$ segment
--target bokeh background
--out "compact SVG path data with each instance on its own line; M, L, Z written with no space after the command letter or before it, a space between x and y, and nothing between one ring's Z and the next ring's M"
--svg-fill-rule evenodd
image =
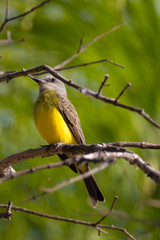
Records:
M125 25L92 45L69 65L78 64L107 58L125 66L125 70L107 63L105 63L60 72L66 77L85 87L97 90L106 73L110 75L108 82L111 85L103 90L104 95L115 98L127 83L131 81L132 85L122 97L120 102L144 109L155 120L160 123L160 31L160 4L159 0L70 0L56 0L50 2L42 8L20 19L8 23L1 34L0 39L5 39L7 31L10 30L14 40L25 38L24 42L18 44L0 45L0 71L18 70L32 68L44 64L54 66L60 63L77 51L81 37L85 32L84 43L86 43L96 36L108 30L124 21ZM160 215L160 187L151 180L140 170L130 165L125 160L121 159L104 171L96 174L96 178L106 198L106 204L99 204L95 210L90 206L88 195L82 182L73 184L38 200L25 203L22 201L40 192L39 186L51 187L75 175L66 167L42 171L6 182L0 186L0 203L6 203L11 200L13 204L55 215L95 222L104 214L111 205L115 195L119 196L113 214L105 220L104 224L117 226L125 228L138 239L159 239L160 231L159 219ZM79 114L82 126L87 143L111 142L116 141L145 141L159 144L160 136L159 130L135 113L109 105L81 94L74 89L67 87L69 98L73 103ZM46 144L37 131L34 125L33 118L34 103L38 94L38 86L30 79L26 77L21 77L8 82L0 83L0 160L11 154ZM43 240L106 239L105 235L98 236L96 230L87 227L45 219L18 212L12 216L12 222L1 219L0 228L0 239L8 240L14 238L18 240L24 239L28 240L37 239ZM10 16L14 16L22 13L39 4L38 0L10 1ZM144 150L132 149L155 168L159 169L160 152L156 150ZM14 168L18 171L58 160L56 156L49 158L37 158L16 164ZM129 239L123 233L110 229L108 239ZM6 1L0 0L0 19L1 25L4 18ZM151 204L153 199L157 201L157 206Z

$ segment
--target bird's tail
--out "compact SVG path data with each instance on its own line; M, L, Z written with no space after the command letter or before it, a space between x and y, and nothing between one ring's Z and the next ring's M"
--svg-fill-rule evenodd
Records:
M83 178L83 180L84 182L90 197L91 203L93 207L96 207L97 201L104 202L105 200L103 195L99 187L98 186L96 181L93 175L88 176L90 177ZM81 174L84 173L79 170L79 171Z
M83 180L84 182L90 197L91 203L93 207L96 207L97 201L104 202L105 200L103 195L93 175L88 176L90 177L83 178ZM69 166L76 174L78 168L79 173L82 174L85 172L90 170L88 164L82 164L76 167L74 164L72 164ZM62 161L68 158L65 154L58 154L59 157Z

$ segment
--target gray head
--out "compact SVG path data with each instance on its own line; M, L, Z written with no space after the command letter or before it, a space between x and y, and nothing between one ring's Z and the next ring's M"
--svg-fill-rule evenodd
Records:
M59 93L63 95L67 95L66 89L62 81L59 80L55 78L51 75L49 75L47 76L42 78L32 77L33 80L39 84L40 93L47 89L50 89L55 90Z

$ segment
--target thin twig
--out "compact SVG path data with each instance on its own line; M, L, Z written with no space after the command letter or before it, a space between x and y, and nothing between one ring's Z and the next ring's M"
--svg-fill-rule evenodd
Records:
M129 87L133 84L130 83L127 83L127 84L117 97L115 100L116 105L118 103L120 98L125 92L128 88Z
M83 225L94 228L102 228L116 230L120 231L127 235L130 239L135 240L135 239L126 229L118 227L112 226L114 225L109 226L103 225L97 225L96 227L94 222L89 222L83 221L76 219L67 218L58 216L50 215L52 214L47 214L40 212L36 211L21 207L17 206L12 206L12 210L17 211L25 212L25 213L41 217L58 221L61 221L71 223L82 225ZM8 208L8 204L0 204L0 208Z
M50 169L60 167L65 166L65 162L58 162L54 163L51 163L35 167L33 167L29 169L27 169L20 171L8 174L2 178L0 180L0 184L2 184L2 183L11 179L14 179L19 177L25 175L37 172L38 171L46 169Z
M108 232L96 226L95 228L98 230L98 236L100 236L100 232L104 233L104 234L108 235Z
M85 178L91 175L103 170L109 166L109 165L113 163L113 161L112 160L108 160L99 166L93 169L78 176L68 179L61 183L56 185L56 186L49 188L40 187L41 193L34 196L28 199L26 199L22 202L26 202L36 200L44 196L44 195L53 193L58 190L64 187L81 180L84 178Z
M122 68L126 68L124 66L114 62L112 60L108 59L101 59L103 60L94 61L82 64L65 67L60 68L56 68L55 66L54 70L59 71L61 71L75 68L87 66L92 64L96 64L104 62L107 62L112 64L116 66Z
M13 205L13 204L10 200L8 203L8 206L6 210L6 215L8 215L8 220L11 221L11 216L12 214L11 209Z
M50 149L48 149L48 146L41 149L31 149L8 157L0 162L0 173L4 173L3 172L6 168L14 163L16 163L30 158L34 158L38 156L46 156L56 154L69 154L69 153L77 156L74 157L66 160L63 164L68 165L72 164L76 162L78 164L82 162L88 162L99 163L107 161L107 159L117 159L122 158L126 160L131 164L138 166L144 173L154 181L157 183L160 183L160 171L156 170L153 168L136 154L130 151L126 150L125 149L106 144L106 148L104 146L96 145L89 145L91 146L84 145L80 145L60 144L60 147L56 144L50 146ZM88 152L92 149L92 153L85 155L78 155L76 154L84 154L85 151ZM96 149L100 149L96 151L95 152ZM48 165L45 167L48 168Z
M160 149L160 144L155 144L147 142L129 142L122 141L118 142L113 142L109 143L110 145L120 147L131 147L143 149L147 149L158 150Z
M54 69L47 65L42 65L35 68L27 70L19 71L12 73L11 73L2 77L0 77L0 82L4 81L8 81L14 78L22 76L25 76L29 74L40 72L44 70L48 71L48 72L56 78L60 80L66 84L76 89L85 95L95 98L110 104L123 108L137 113L147 120L149 122L156 127L160 129L160 125L155 121L142 109L119 103L119 102L117 103L114 98L104 97L106 96L101 95L97 96L97 92L95 92L87 88L85 88L65 78L56 71L52 70Z
M114 229L112 230L116 229L126 234L130 239L135 240L137 240L125 229L120 227L116 227L113 225L109 226L99 225L99 227L102 227L108 229Z
M113 60L107 59L101 59L103 60L99 60L85 63L71 66L59 68L54 69L56 68L52 68L57 71L62 71L75 68L88 66L94 64L102 63L103 62L107 62L112 64L116 66L121 68L125 68L125 66L124 66L112 61ZM15 72L15 73L18 71L2 71L1 70L0 75L2 75ZM38 75L47 74L48 72L49 71L45 71L41 72L31 73L34 75ZM25 41L25 39L23 39L21 40L12 42L14 43L18 43L22 41ZM2 45L3 43L3 41L4 41L4 45L7 40L2 40L0 40L0 44L1 42L2 41Z
M35 7L31 8L30 10L23 13L19 15L9 18L8 17L8 13L9 9L8 11L6 7L6 14L5 19L0 28L0 31L1 33L7 23L16 19L18 19L27 15L39 8L43 6L51 0L47 0L45 1L44 1L40 4ZM7 5L8 3L10 1L7 1Z
M85 145L85 144L76 145L70 144L57 143L57 144L43 146L42 148L31 149L11 155L0 161L0 173L8 167L14 164L25 160L34 158L39 157L44 157L51 156L55 154L61 154L65 152L65 154L70 154L72 151L73 155L81 154L88 153L89 153L97 151L104 150L106 151L110 149L115 150L120 148L114 147L110 147L108 146L104 147L100 144ZM67 163L65 164L73 163L73 161L69 162L69 158L65 161L63 161L63 164Z
M5 21L9 20L8 19L9 13L9 0L6 0L6 8Z
M78 53L81 49L83 45L85 33L83 33L82 38L80 40L79 46L77 51Z
M106 74L104 77L104 79L101 84L97 93L97 97L98 96L101 94L102 90L105 85L105 84L109 77L109 74Z
M96 37L90 41L82 47L82 45L78 50L78 51L69 58L67 59L63 62L55 67L55 69L60 68L61 68L72 61L74 59L84 51L92 44L105 36L115 31L123 25L125 24L123 23L120 24L108 31Z
M96 225L100 224L103 220L107 218L112 212L116 202L118 198L118 196L115 196L114 200L111 207L106 215L103 216L100 220L96 222Z
M49 188L45 188L41 187L40 190L46 193L52 193L66 186L76 182L84 178L86 178L93 174L94 174L103 170L109 166L109 165L113 163L113 161L112 160L108 160L104 162L104 163L97 167L80 175L73 178L68 179L65 181L59 184L54 187Z
M7 205L6 210L7 211L0 213L0 218L4 218L10 221L11 221L11 216L12 214L11 209L13 205L13 204L10 200L8 203L8 207Z
M0 172L2 172L8 167L14 164L28 159L32 159L38 157L44 157L51 156L55 154L68 154L72 153L73 155L82 154L87 154L100 151L117 152L129 152L128 150L114 146L111 145L107 143L95 144L88 145L86 144L81 144L77 145L71 144L58 143L56 144L43 146L42 148L31 149L11 155L7 157L0 161ZM65 161L62 162L65 163Z

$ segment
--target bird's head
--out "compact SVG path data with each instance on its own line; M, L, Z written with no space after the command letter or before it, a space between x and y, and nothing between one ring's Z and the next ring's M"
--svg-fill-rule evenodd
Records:
M33 77L29 76L37 83L38 83L40 91L40 93L44 91L45 90L50 90L48 89L55 90L59 93L63 95L67 95L66 89L62 81L59 80L55 78L51 75L47 76L46 76L42 78Z

